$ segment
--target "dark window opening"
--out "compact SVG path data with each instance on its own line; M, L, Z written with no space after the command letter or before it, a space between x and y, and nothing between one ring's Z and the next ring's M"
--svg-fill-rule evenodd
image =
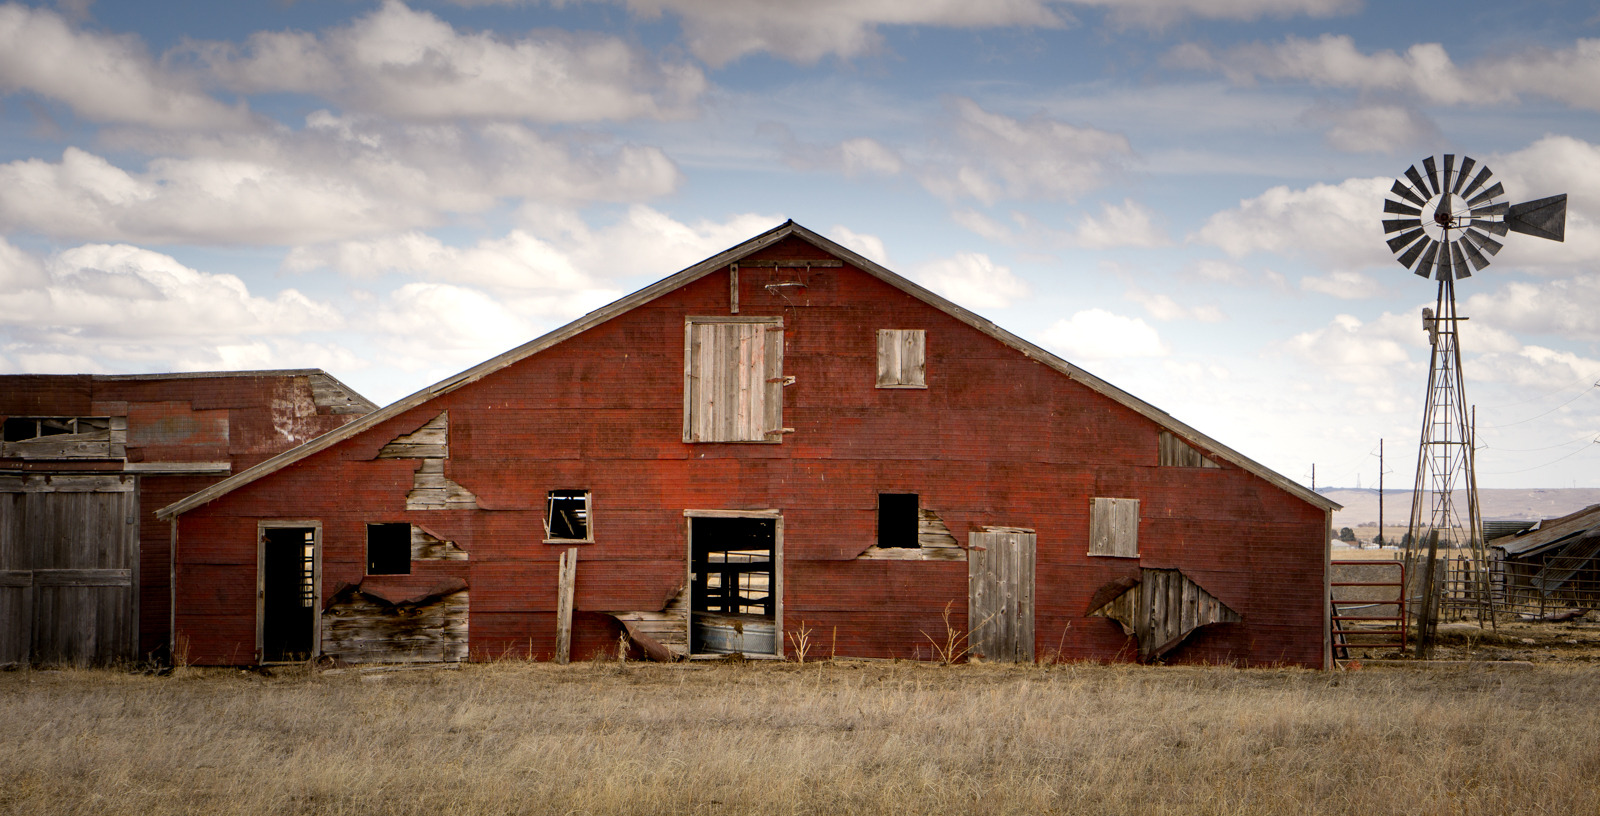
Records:
M563 540L590 541L589 509L590 495L586 490L554 490L549 492L547 502L547 512L545 520L546 540Z
M691 602L694 612L706 612L774 616L776 599L772 592L772 578L775 522L770 519L735 518L694 518L692 531L694 550L691 564L694 580Z
M411 525L406 523L367 524L367 575L411 574Z
M102 433L109 430L109 418L103 417L10 417L5 420L0 435L0 441L15 442L58 435L92 433Z
M920 547L918 537L919 515L919 495L912 493L879 493L878 522L878 547L883 548L915 548Z

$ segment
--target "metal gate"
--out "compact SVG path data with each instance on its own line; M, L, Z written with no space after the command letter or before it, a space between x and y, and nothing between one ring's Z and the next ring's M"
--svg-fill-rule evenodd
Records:
M137 639L138 501L134 476L31 475L0 475L0 665L23 663L84 665L134 657Z
M969 534L969 576L968 643L972 656L994 661L1011 662L1033 662L1035 657L1034 638L1034 605L1036 538L1034 531L1018 528L992 528Z

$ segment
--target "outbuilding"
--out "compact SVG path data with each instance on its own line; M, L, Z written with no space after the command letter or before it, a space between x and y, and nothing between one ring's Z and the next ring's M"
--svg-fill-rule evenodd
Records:
M175 546L174 637L190 662L237 665L317 658L344 663L586 657L630 649L662 659L716 655L1018 660L1147 660L1328 666L1329 501L1059 357L790 221L536 339L163 508Z
M170 527L151 516L155 510L320 435L377 407L320 369L117 375L0 375L0 665L27 663L100 663L164 656L170 639Z

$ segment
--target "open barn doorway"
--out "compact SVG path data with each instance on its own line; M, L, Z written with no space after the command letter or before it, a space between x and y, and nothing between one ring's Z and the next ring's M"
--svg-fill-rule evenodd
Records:
M264 663L296 662L308 660L317 654L320 604L319 577L318 527L262 522L258 558L258 661Z
M689 630L691 654L743 654L749 656L781 656L782 564L782 520L776 511L689 511L689 581L690 591Z

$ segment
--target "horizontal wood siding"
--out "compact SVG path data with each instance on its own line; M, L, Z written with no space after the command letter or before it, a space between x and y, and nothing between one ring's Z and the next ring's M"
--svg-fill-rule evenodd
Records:
M968 621L968 562L860 559L875 543L878 493L917 493L959 544L986 527L1015 524L1036 531L1035 639L1038 659L1134 660L1118 623L1086 615L1096 588L1148 568L1179 568L1244 617L1241 623L1200 629L1165 659L1175 662L1322 664L1324 510L1240 467L1161 467L1156 422L907 294L851 267L766 267L740 262L740 319L782 320L782 377L770 406L793 431L778 444L685 444L686 367L695 357L687 317L728 316L729 278L719 273L671 290L530 356L408 410L180 516L180 628L205 662L247 661L253 635L255 518L314 518L323 521L324 588L363 580L366 523L412 522L469 554L460 565L471 588L470 651L473 658L532 653L548 659L555 649L559 544L543 544L543 510L550 489L584 489L594 496L596 541L582 544L572 626L572 658L614 649L623 626L611 613L663 614L685 580L686 508L779 509L784 520L784 636L807 626L820 654L927 659L947 606L957 627ZM478 499L476 510L407 509L418 460L377 458L382 448L449 410L448 477ZM928 332L926 389L877 389L878 328L911 326ZM1094 497L1138 499L1138 559L1089 557ZM757 253L750 261L830 256L793 239Z

